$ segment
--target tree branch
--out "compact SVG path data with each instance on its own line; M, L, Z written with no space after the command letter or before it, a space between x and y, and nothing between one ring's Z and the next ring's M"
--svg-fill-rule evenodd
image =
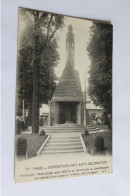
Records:
M44 14L43 12L40 18L40 23L41 23L43 18L44 20L48 14L49 13L44 12Z
M53 18L53 14L51 14L51 17L47 27L47 38L48 40L50 26L51 22Z
M45 50L48 45L48 44L51 40L55 33L58 29L60 27L55 28L55 29L52 33L50 37L47 41L47 42L44 47L43 46L42 52Z
M55 33L58 29L60 27L57 27L52 33L49 40L47 41L50 42Z

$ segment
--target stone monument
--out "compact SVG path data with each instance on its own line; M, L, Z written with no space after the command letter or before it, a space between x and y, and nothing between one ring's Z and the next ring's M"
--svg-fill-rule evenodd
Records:
M50 111L48 121L48 125L49 127L53 126L62 125L67 126L68 124L71 125L79 125L83 126L84 124L84 102L79 75L79 71L75 70L74 63L74 55L75 43L73 29L72 25L68 25L68 32L66 36L66 65L63 72L55 91L52 97L50 104Z

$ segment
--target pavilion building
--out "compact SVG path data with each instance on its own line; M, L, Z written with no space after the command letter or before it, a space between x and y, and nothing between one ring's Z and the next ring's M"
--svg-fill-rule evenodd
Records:
M82 92L80 80L79 73L75 68L74 58L75 44L74 35L72 25L69 25L68 30L68 32L66 36L66 65L64 69L61 77L50 102L50 109L48 119L48 127L45 128L52 130L55 129L59 125L64 125L64 127L68 127L68 125L74 125L76 129L76 124L80 129L85 129L84 125L86 125L86 119L85 114L86 110L85 107L85 103Z

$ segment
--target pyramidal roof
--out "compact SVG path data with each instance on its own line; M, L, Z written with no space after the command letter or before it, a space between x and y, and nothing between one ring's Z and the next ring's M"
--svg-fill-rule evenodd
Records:
M68 64L65 68L58 84L54 93L51 101L72 101L83 102L83 95L80 82L79 73L78 71L73 68Z

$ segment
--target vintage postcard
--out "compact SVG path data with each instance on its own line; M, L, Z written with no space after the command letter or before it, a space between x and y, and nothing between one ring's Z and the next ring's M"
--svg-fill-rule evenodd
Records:
M61 15L42 11L23 8L19 8L18 40L17 63L16 103L16 117L15 140L15 183L34 181L47 180L62 178L95 175L112 173L112 43L113 29L112 25L108 23Z

